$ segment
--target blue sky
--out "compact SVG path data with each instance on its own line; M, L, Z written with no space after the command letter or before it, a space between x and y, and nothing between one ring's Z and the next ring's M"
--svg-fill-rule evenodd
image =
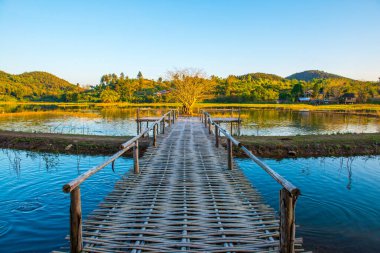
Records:
M285 76L305 70L318 69L362 80L377 80L380 74L380 0L277 0L228 0L149 0L121 1L111 0L98 1L84 0L80 1L58 0L0 0L0 70L16 74L36 70L48 71L73 83L88 84L98 83L102 73L123 73L134 78L140 69L146 78L164 77L168 70L190 67L203 69L206 73L224 77L230 74L242 74L254 72L264 72Z

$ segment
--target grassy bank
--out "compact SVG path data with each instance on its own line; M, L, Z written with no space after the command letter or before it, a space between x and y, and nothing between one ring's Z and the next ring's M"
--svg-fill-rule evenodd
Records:
M294 136L285 137L273 136L266 137L260 136L251 136L239 137L238 140L255 154L260 157L276 158L297 157L339 156L370 155L380 155L380 133L372 134L354 134L320 135ZM83 135L58 134L38 133L32 133L5 131L0 131L0 148L7 148L27 150L42 152L47 152L71 154L97 154L109 155L118 151L121 144L132 137L126 136L105 136ZM152 140L146 139L139 142L143 153ZM234 148L235 156L242 157L246 157L238 148ZM126 154L131 156L131 153Z
M194 112L198 112L198 109L223 107L221 108L237 108L250 109L248 108L257 109L270 109L293 110L326 111L346 113L365 114L367 115L380 116L380 104L347 104L319 105L318 106L307 104L258 104L214 103L197 103L194 108ZM22 103L6 102L0 102L0 105L11 105L15 106L20 105L53 105L59 107L84 107L88 106L101 107L117 107L121 108L126 107L181 107L181 103L59 103L37 102L26 102Z
M236 138L256 155L262 157L274 158L297 157L309 157L332 156L344 156L367 155L380 155L380 133L366 133L364 134L347 134L325 135L313 135L291 136L248 136ZM237 148L236 150L240 156L244 156Z
M38 152L45 152L65 154L79 154L102 155L110 155L116 153L119 149L120 145L133 137L125 136L105 136L83 135L62 134L40 133L32 133L8 131L0 131L0 148L7 148L33 151ZM142 139L139 144L143 152L149 144L149 139ZM127 155L131 155L130 151Z

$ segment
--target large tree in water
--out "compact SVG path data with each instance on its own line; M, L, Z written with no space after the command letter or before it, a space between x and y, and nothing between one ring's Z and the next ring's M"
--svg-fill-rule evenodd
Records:
M192 114L192 110L195 103L201 99L207 94L210 93L214 86L212 81L206 78L205 73L199 70L193 69L184 69L180 70L169 72L169 76L173 87L172 92L176 99L182 103L182 113L187 114Z

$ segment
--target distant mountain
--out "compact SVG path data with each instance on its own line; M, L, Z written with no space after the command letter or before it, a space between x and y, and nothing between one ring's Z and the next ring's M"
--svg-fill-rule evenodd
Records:
M314 79L330 79L328 78L335 79L351 79L349 78L343 77L338 75L318 70L307 70L309 71L305 71L293 74L285 78L288 79L294 79L299 80L310 81Z
M0 70L0 94L5 98L13 99L11 98L22 99L26 98L29 100L60 100L65 93L69 92L73 92L79 88L76 85L72 84L67 81L47 72L33 71L35 72L26 72L22 74L16 75L10 74Z

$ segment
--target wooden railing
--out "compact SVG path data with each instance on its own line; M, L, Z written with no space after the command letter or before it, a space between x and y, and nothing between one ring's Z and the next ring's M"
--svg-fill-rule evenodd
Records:
M138 174L140 173L139 166L139 139L143 137L153 130L153 145L157 147L157 136L159 132L159 124L161 129L161 133L165 133L165 122L168 122L169 126L175 123L176 117L176 110L170 110L159 119L153 123L150 127L148 127L139 134L121 145L120 150L103 163L90 169L62 187L65 193L70 193L70 248L71 252L81 252L83 248L82 231L82 218L80 184L99 171L108 165L112 163L112 169L114 166L114 161L130 149L133 148L134 169L134 173Z
M233 145L239 147L245 154L265 171L283 187L280 191L279 205L280 209L280 253L291 253L295 252L294 248L295 244L295 206L297 199L301 193L299 189L280 175L259 159L250 151L234 138L223 128L212 120L211 115L207 112L203 111L200 117L206 128L208 128L209 133L212 134L211 126L214 125L215 143L216 147L219 147L220 140L219 140L221 132L226 137L228 158L228 169L233 169Z

